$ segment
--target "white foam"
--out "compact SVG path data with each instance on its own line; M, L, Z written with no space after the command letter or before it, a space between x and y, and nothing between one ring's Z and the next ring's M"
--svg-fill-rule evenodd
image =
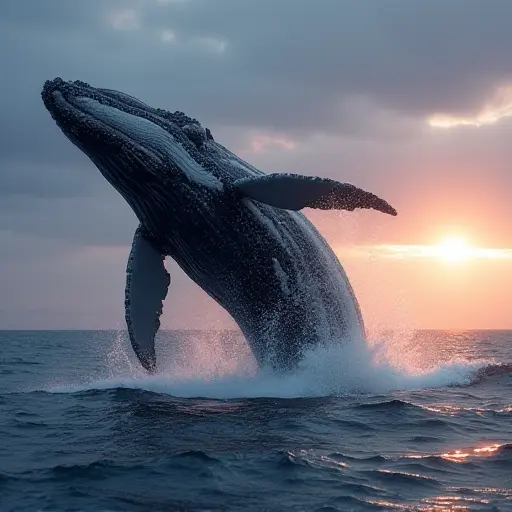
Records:
M392 391L442 387L469 384L476 371L489 363L481 362L456 361L442 364L430 369L409 371L393 365L379 344L367 345L356 341L339 346L317 347L309 352L296 372L286 375L279 375L267 370L257 371L249 352L238 358L226 359L217 349L217 354L208 353L209 344L200 343L203 349L199 358L192 348L190 360L182 360L179 364L167 363L166 369L156 376L146 376L137 365L131 366L127 355L116 356L116 361L109 377L84 384L53 387L49 391L59 393L71 393L96 389L100 390L126 388L142 390L185 398L199 397L203 398L228 399L266 397L285 398L336 396L345 396L357 393L384 393Z

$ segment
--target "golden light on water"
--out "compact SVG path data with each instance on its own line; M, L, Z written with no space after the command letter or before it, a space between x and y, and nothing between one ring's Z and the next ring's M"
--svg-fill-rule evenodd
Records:
M433 457L439 457L452 462L463 462L471 457L475 457L492 455L505 445L503 444L498 443L478 448L472 448L464 450L457 449L437 455L427 454L423 455L419 454L410 454L405 457L415 459L420 459Z
M485 446L480 448L476 448L468 450L457 450L441 454L440 457L453 462L461 462L465 460L470 457L474 457L481 456L490 455L496 452L500 447L501 449L502 444L492 444L494 445Z

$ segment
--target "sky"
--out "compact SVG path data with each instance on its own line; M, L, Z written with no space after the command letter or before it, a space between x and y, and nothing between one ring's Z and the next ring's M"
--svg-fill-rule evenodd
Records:
M512 328L512 163L512 62L510 58L512 3L508 0L431 0L419 3L406 0L51 0L1 0L0 5L0 283L0 329L83 329L124 328L124 292L125 266L137 220L128 206L84 155L67 141L45 110L39 94L45 80L60 76L66 80L80 79L98 87L121 90L159 108L184 111L210 128L217 141L266 172L291 172L329 177L378 193L398 210L397 218L374 212L306 212L334 249L352 282L368 328L444 328L449 329ZM171 262L166 262L173 279L161 319L164 328L220 328L234 326L229 316Z

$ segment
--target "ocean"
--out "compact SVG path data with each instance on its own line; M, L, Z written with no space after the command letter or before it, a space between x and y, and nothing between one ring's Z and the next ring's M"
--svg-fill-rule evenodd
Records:
M108 331L0 331L0 511L384 511L403 510L426 511L512 511L512 331L381 333L366 346L357 343L318 348L307 355L302 366L294 374L283 376L258 371L242 337L237 332L160 332L156 344L161 373L152 377L145 376L136 363L124 332Z

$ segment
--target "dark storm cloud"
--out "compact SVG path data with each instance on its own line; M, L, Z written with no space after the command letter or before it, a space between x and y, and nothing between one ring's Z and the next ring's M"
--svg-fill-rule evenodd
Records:
M13 231L25 236L33 236L52 239L63 239L71 243L77 243L81 245L116 245L129 244L137 225L137 219L124 200L106 183L106 187L92 197L79 197L55 198L35 197L24 195L6 195L0 199L0 231ZM37 254L37 247L34 247L34 253Z
M54 162L52 157L48 162L44 160L40 163L30 160L13 160L3 159L1 174L1 195L8 196L14 195L32 198L70 198L93 194L101 184L99 175L94 170L83 165L80 167L74 166L70 169L69 165L64 165L60 162Z
M463 110L475 106L493 83L510 76L512 66L507 59L512 36L508 22L512 14L512 4L506 0L463 0L416 2L401 0L366 1L320 0L257 0L241 2L234 0L217 1L198 0L189 2L188 8L169 13L169 18L181 31L224 38L230 43L233 70L242 70L256 81L249 92L273 84L275 93L288 91L293 95L301 95L306 104L326 105L346 94L369 94L393 108L410 110L414 112L429 112L433 109ZM158 13L160 23L163 15Z
M224 0L150 1L92 0L76 2L65 0L3 0L0 4L0 54L3 78L0 82L0 196L59 197L92 196L106 184L87 158L67 141L43 107L39 92L45 80L58 75L68 79L82 79L95 85L123 90L159 107L186 111L214 130L230 125L283 131L298 140L322 131L369 139L378 132L401 140L410 130L410 125L397 122L400 117L414 118L418 124L423 116L436 111L471 112L478 109L495 86L508 78L512 69L508 53L512 40L507 20L512 19L512 3L506 0L432 0L428 2L344 0ZM25 215L29 215L31 206L27 201Z
M171 109L184 109L212 124L256 125L295 130L338 129L351 130L351 116L345 116L344 103L349 105L354 96L367 96L382 106L412 115L425 115L433 111L466 112L479 107L494 85L510 77L512 69L508 54L512 41L508 20L512 19L512 4L506 0L463 0L416 2L401 0L366 1L362 0L192 0L185 2L134 1L130 2L90 0L86 2L8 0L2 3L2 58L11 78L5 87L20 87L28 108L23 121L34 120L32 135L46 126L35 92L45 78L59 74L67 78L81 78L94 84L124 89L156 105ZM126 30L114 30L116 15L121 20L123 12L134 15L133 24L127 23ZM206 38L226 45L224 50L205 52ZM177 41L165 43L161 38L163 30L172 30Z

